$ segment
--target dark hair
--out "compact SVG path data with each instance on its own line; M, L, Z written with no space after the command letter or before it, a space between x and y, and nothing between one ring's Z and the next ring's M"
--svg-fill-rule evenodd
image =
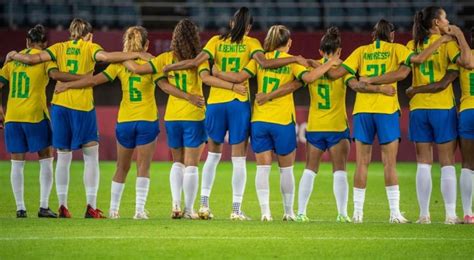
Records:
M341 43L341 38L340 33L337 27L329 27L321 39L320 44L320 50L325 53L327 54L331 54L336 52L336 50L340 47Z
M440 16L443 9L437 6L430 6L424 8L416 13L414 17L413 32L413 37L415 45L415 50L418 45L422 45L424 39L430 35L430 31L429 31L432 26L432 21Z
M231 20L229 24L230 29L229 30L229 31L221 35L220 38L224 40L230 37L232 43L237 42L241 42L243 38L248 27L249 26L253 24L253 18L250 13L250 10L246 7L242 7L236 11ZM231 24L233 24L232 28Z
M46 36L46 30L43 25L39 24L37 24L32 28L28 30L27 35L27 39L32 43L44 43L47 41Z
M171 43L171 49L173 53L178 60L192 59L196 57L200 53L201 49L200 44L200 40L198 28L191 20L187 19L183 19L179 21L174 30Z
M378 40L390 42L390 36L391 32L395 31L395 26L391 23L384 19L380 19L375 25L373 29L372 35L374 40L378 39Z
M471 45L470 43L472 49L473 47L474 49L474 27L471 27Z

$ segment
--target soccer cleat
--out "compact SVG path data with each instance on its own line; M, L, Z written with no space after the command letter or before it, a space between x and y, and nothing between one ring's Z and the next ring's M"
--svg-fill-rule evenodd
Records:
M120 217L119 213L120 212L111 210L110 212L109 210L109 218L112 219L119 219Z
M106 218L101 210L96 208L97 209L92 208L88 203L85 215L85 218L90 218L99 219Z
M392 215L390 216L389 223L396 224L403 224L410 223L412 222L407 219L401 214L397 215L399 216Z
M27 214L26 210L18 210L16 213L16 217L19 218L27 218Z
M470 215L472 216L467 215L465 216L464 217L464 224L474 224L474 216Z
M233 212L230 216L230 220L244 221L251 220L251 219L242 212L237 213Z
M364 223L363 222L363 213L361 212L354 212L353 218L352 219L353 223L358 224Z
M183 215L184 220L185 219L196 220L200 218L198 214L193 211L189 212L190 211L185 211Z
M183 217L183 213L181 209L178 205L174 205L172 209L172 211L171 218L174 219L181 219Z
M56 218L58 217L56 213L55 213L49 208L41 208L41 206L38 212L38 217L41 218Z
M213 215L209 207L203 206L201 206L198 212L199 219L200 218L204 220L209 220L213 218Z
M142 212L136 212L133 218L133 219L138 220L145 220L149 219L149 218L146 211Z
M304 214L298 214L296 217L295 221L298 222L308 222L310 221L308 217Z
M293 214L289 215L291 214L284 214L282 220L285 221L295 221L296 219L295 215Z
M71 218L71 215L67 208L63 205L61 205L58 211L59 212L58 215L59 218Z
M462 224L463 222L456 216L452 217L446 217L446 219L444 223L448 225Z
M261 221L265 222L269 222L274 220L273 219L271 215L262 215L261 217Z
M418 220L415 222L418 224L431 224L431 221L430 216L420 216Z
M340 214L338 214L338 216L336 218L336 222L343 223L349 223L353 222L351 220L348 216L344 216Z

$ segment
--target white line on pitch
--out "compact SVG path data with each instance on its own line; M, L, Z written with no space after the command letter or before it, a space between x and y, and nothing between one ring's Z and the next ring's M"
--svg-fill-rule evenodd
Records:
M33 240L104 240L108 239L113 240L130 240L139 239L162 240L234 240L260 240L265 241L272 240L289 240L289 238L283 237L268 236L262 237L230 237L194 236L187 237L179 236L168 236L164 237L156 236L83 236L61 237L37 237L32 236L28 237L0 237L0 241L10 241ZM474 238L447 238L425 237L301 237L297 239L318 241L331 240L384 240L395 241L397 240L422 241L474 241Z

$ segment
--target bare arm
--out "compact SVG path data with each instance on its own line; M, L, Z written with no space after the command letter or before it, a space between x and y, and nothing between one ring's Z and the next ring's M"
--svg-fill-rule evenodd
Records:
M337 79L341 77L342 77L348 73L348 72L343 66L339 66L336 68L331 68L327 73L327 74L330 79Z
M411 70L411 68L405 65L401 65L397 71L395 71L389 72L379 76L366 78L360 80L372 84L389 84L394 83L400 81L404 79L410 74Z
M436 82L426 85L413 87L413 86L409 87L406 91L407 96L411 98L415 95L421 93L436 93L442 91L448 87L458 76L460 72L453 70L448 70L445 75L440 81Z
M347 82L347 83L350 88L357 92L362 93L380 93L388 96L392 96L396 94L396 90L393 86L389 85L378 85L366 84L368 83L357 81L354 77Z
M450 24L449 29L450 30L449 34L455 36L459 45L461 51L461 55L457 58L456 63L457 64L462 67L469 69L469 68L471 64L471 51L470 47L465 38L463 33L459 27Z
M193 59L191 59L180 61L176 63L168 65L164 67L164 72L166 73L170 71L180 70L191 69L197 69L200 64L206 61L210 58L209 54L205 52L201 52Z
M1 92L2 94L1 89L2 91L4 85L1 81L0 84L0 129L1 131L4 127L4 113L2 104L2 100L1 96L2 98Z
M88 75L78 75L62 72L56 69L52 69L54 70L49 71L48 76L52 79L58 81L65 82L76 81L84 78L90 76Z
M158 86L166 93L169 95L175 96L175 97L186 100L195 105L195 106L202 107L205 105L204 97L187 93L177 88L169 83L167 79L163 78L157 82Z
M127 60L133 60L139 58L146 60L150 60L150 55L144 54L146 53L130 52L112 52L100 51L96 53L95 60L110 63L118 63L123 62Z
M241 72L223 72L219 70L215 64L214 65L212 69L212 74L217 77L226 81L234 83L241 83L250 78L252 76L244 70L239 71Z
M205 70L200 72L200 76L202 80L206 85L231 90L241 95L247 95L247 87L241 84L232 83L221 79L211 75L208 70Z
M280 97L284 96L295 91L299 88L303 86L302 82L298 80L293 81L285 84L280 87L274 91L273 91L269 93L257 93L256 95L256 99L255 101L260 105L262 105L271 100Z
M270 59L266 59L264 53L262 52L258 52L254 54L253 59L255 59L259 65L266 69L271 68L276 68L288 65L289 64L297 62L306 67L310 66L309 65L307 61L303 57L299 56L288 57L284 58Z
M454 40L452 39L454 38L449 35L444 35L430 45L420 53L415 55L410 56L410 61L411 63L420 64L426 61L441 45L448 42Z
M33 65L51 60L51 56L45 51L35 54L25 54L19 53L15 51L12 51L8 53L6 58L5 59L5 64L10 61L13 60L21 62L29 65Z
M325 63L307 73L303 74L302 79L305 83L310 83L318 79L324 75L329 70L335 65L341 64L340 63L339 57L340 53L340 50L338 54L337 52L336 55L332 57Z
M76 81L66 82L67 83L61 82L57 82L55 89L55 93L60 93L65 91L69 89L77 89L89 87L93 87L107 82L110 80L103 74L105 73L99 73L94 76L89 76Z
M143 75L144 74L149 74L153 73L153 69L151 64L147 63L143 64L138 64L134 61L130 60L128 60L122 63L129 71L130 71L135 74Z

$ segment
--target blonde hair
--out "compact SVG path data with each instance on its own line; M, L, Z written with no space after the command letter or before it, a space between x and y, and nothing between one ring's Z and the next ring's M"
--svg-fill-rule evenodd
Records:
M79 18L75 18L71 23L69 28L70 36L71 39L76 40L80 39L86 36L87 34L92 33L92 27L90 23L84 20Z
M146 29L144 27L140 26L132 26L127 29L123 37L123 51L126 52L139 52L144 51L144 48L146 44L148 38L148 34Z
M270 52L275 50L287 44L290 38L290 33L289 29L282 25L275 25L271 27L270 28L264 42L264 48L266 52Z

